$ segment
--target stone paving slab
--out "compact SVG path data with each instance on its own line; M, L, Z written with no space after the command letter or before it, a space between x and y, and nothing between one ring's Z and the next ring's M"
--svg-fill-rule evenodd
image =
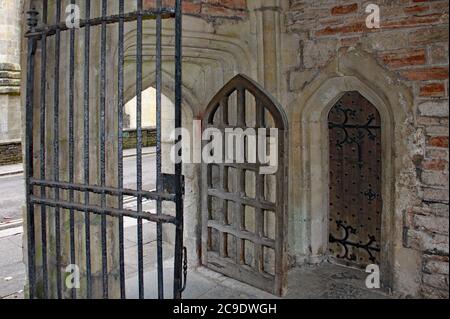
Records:
M0 238L0 299L7 297L22 291L25 283L26 274L22 256L22 234Z
M394 298L386 292L378 290L370 290L365 287L365 281L367 274L360 270L352 269L327 263L317 266L304 266L290 271L288 280L289 284L286 299L383 299ZM272 299L278 297L202 267L196 268L191 267L188 272L187 288L184 294L184 299ZM23 289L25 282L25 267L22 261L22 234L0 238L0 298L18 299L23 298ZM152 237L144 247L144 275L145 299L157 299L156 240ZM138 298L137 261L137 248L133 233L126 242L126 268L127 298L134 299ZM172 245L164 243L164 276L165 298L172 298L173 280L173 259L174 251ZM136 227L130 226L125 231L131 231Z
M21 162L20 164L6 165L4 165L0 166L0 176L6 176L10 175L19 174L23 173L23 165Z

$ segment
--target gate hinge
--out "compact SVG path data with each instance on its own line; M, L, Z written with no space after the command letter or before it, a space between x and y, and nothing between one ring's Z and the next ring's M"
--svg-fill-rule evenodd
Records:
M170 174L162 174L163 186L163 190L168 193L173 194L177 193L176 192L175 185L175 181L176 175ZM185 178L183 174L182 176L181 191L184 196L185 193Z

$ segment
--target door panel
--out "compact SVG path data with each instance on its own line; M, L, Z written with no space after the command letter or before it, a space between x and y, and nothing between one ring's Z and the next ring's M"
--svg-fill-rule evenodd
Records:
M381 186L381 120L377 109L368 101L357 92L347 92L330 111L329 118L330 179L330 254L341 263L363 267L369 264L379 264L380 260L381 220L382 209Z
M278 170L271 175L262 175L259 169L266 165L257 158L256 163L246 158L245 163L225 163L203 164L202 176L202 262L207 268L280 296L286 283L286 247L285 236L286 222L287 184L286 179L287 140L286 136L287 120L282 110L273 99L257 84L243 75L238 75L227 84L213 99L209 105L203 119L203 129L212 128L221 131L223 137L226 130L240 128L244 130L250 127L256 129L272 127L278 129L278 140L273 142L278 144ZM244 143L245 152L252 144L247 139ZM210 142L204 142L205 146Z

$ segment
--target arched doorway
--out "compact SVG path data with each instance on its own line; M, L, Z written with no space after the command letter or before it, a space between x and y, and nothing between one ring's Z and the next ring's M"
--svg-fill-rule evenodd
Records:
M329 253L332 260L342 264L360 267L365 267L370 264L380 264L382 209L381 183L382 171L381 119L378 110L365 98L358 92L352 91L345 93L333 107L328 116L329 142Z
M239 74L223 87L210 102L205 112L202 125L204 133L209 129L218 130L220 138L229 136L230 129L236 132L246 130L248 135L250 130L258 131L258 143L241 134L243 153L247 155L245 161L219 161L211 163L204 162L202 166L202 264L212 270L277 295L283 295L285 289L287 276L287 247L285 234L287 227L287 158L288 154L287 143L287 133L288 121L282 108L263 88L245 75ZM277 163L275 171L263 173L268 164L261 161L259 154L261 145L277 144L276 153ZM277 131L277 138L259 140L261 132L267 137L268 129ZM235 151L229 149L230 145L221 147L226 158ZM215 136L212 141L204 140L204 147L211 142L218 143ZM252 152L259 157L252 162L249 158Z

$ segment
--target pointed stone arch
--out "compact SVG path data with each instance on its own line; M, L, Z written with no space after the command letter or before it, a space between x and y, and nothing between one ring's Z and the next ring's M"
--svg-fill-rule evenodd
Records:
M211 129L220 131L225 139L228 129L239 130L272 128L277 130L277 171L264 175L261 170L266 164L257 159L254 163L247 161L243 163L237 161L212 163L203 162L202 169L202 264L208 268L276 295L283 295L287 284L287 243L286 239L287 219L287 197L288 121L284 111L277 101L257 83L245 75L239 74L229 81L214 97L209 104L203 116L203 130ZM218 168L220 182L215 182L213 167ZM274 186L269 190L271 182L266 176L273 175ZM254 124L248 123L253 111ZM267 196L271 189L275 192L274 197ZM244 138L244 148L248 148L249 144ZM254 110L249 106L254 97ZM204 149L208 143L204 140ZM237 103L232 103L235 96ZM249 214L252 216L247 224ZM251 178L246 174L251 172ZM273 217L273 224L269 216ZM248 190L253 186L253 191Z
M382 280L385 286L394 288L401 273L400 269L409 269L415 254L404 249L402 239L402 213L413 195L406 184L400 183L408 180L410 172L414 170L407 145L407 141L412 132L413 106L410 90L403 86L393 73L381 67L371 55L359 49L351 48L339 52L335 59L329 63L303 91L290 107L291 131L290 186L290 254L295 257L297 263L309 262L316 263L327 259L329 198L329 151L327 118L331 109L345 92L357 91L379 111L383 128L382 137L382 187L383 205L381 263Z

